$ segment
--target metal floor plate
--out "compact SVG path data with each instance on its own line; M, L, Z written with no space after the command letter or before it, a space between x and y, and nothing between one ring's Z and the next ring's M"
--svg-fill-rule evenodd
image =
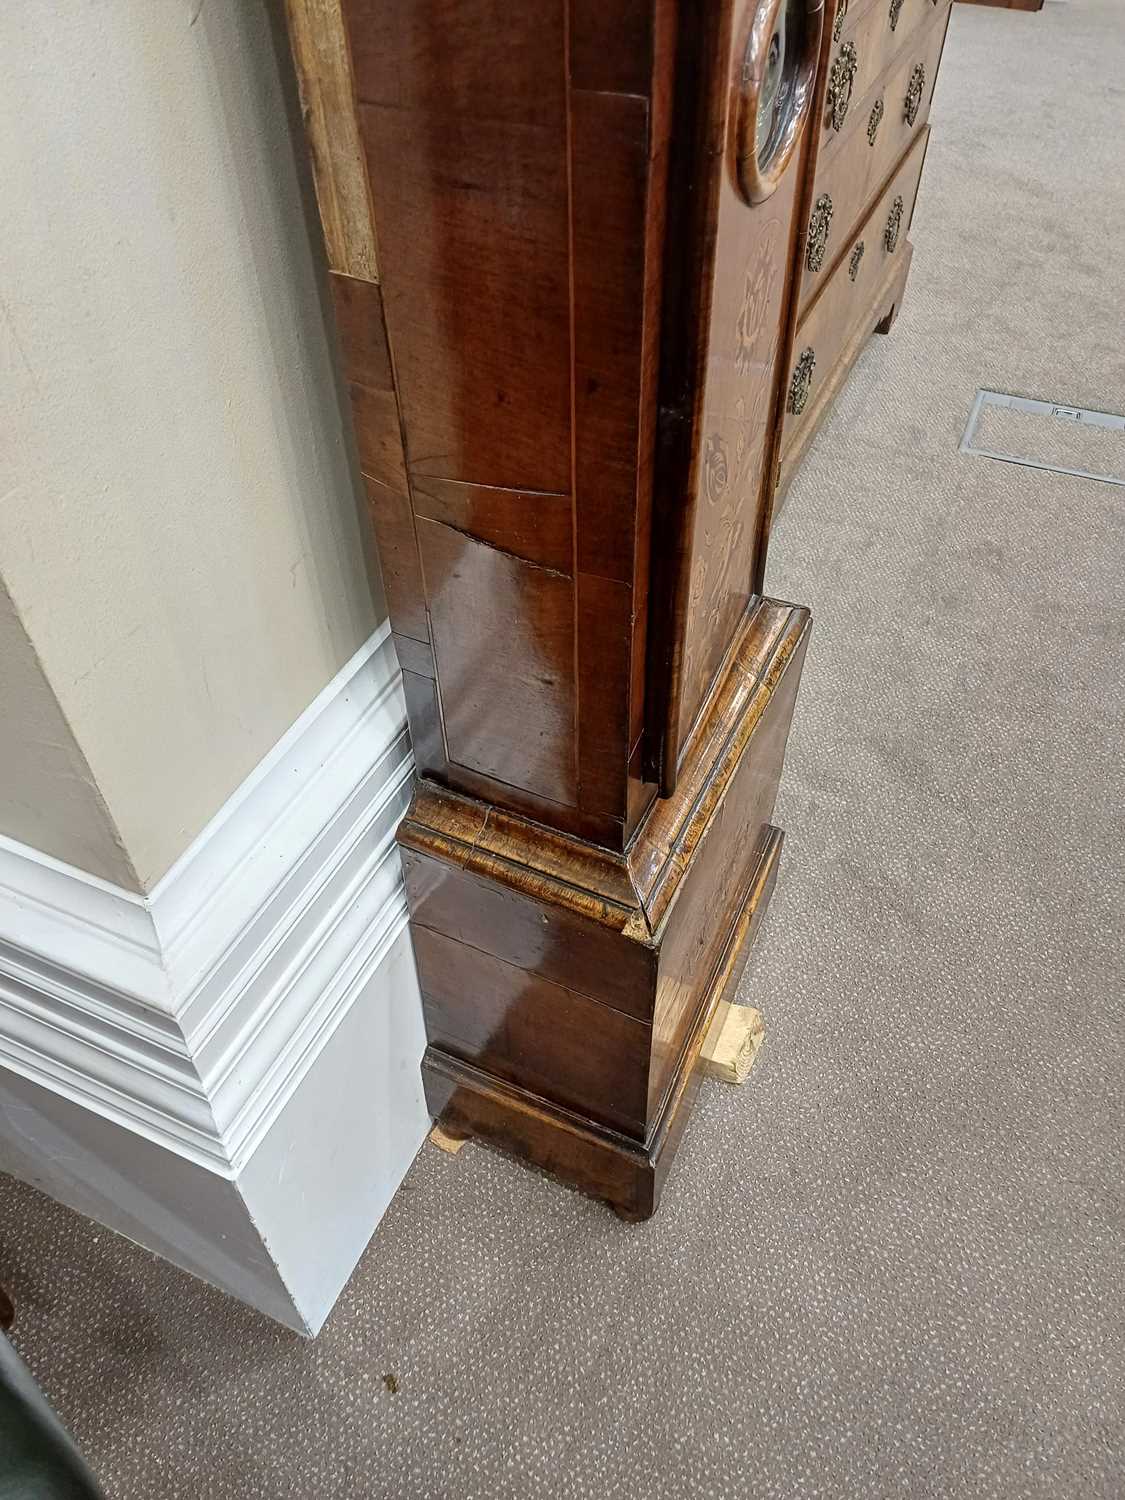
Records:
M959 452L1125 487L1125 416L1026 398L980 389L975 397Z

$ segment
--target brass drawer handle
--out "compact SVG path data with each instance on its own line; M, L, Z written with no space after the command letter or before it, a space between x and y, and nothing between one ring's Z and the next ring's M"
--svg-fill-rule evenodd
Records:
M823 265L833 212L833 203L829 194L821 194L816 201L809 220L806 260L807 269L811 272L819 272Z
M849 41L842 46L832 65L826 93L827 122L837 133L841 130L845 120L850 102L858 65L858 59L855 45Z
M838 43L840 40L849 5L849 0L839 0L835 16L832 35L833 43Z
M814 349L807 347L801 354L794 369L788 394L787 409L790 414L800 415L806 406L811 386L814 367L816 362Z
M867 136L870 146L874 147L877 133L884 114L884 102L881 97L873 104L867 127Z
M909 125L913 126L917 118L925 85L925 67L920 63L914 66L910 78L904 102L904 118Z
M900 194L894 200L887 222L884 234L884 245L888 254L893 254L896 250L899 239L904 209L904 200Z
M865 242L861 240L856 245L849 260L849 276L853 284L856 280L865 251Z
M901 11L903 6L904 0L891 0L889 14L890 28L893 33L896 30Z

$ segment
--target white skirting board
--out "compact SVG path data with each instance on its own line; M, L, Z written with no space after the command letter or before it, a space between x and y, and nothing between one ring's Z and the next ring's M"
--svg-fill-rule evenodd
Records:
M397 666L386 625L353 657L146 898L127 892L0 837L0 1166L304 1333L318 1331L429 1128L418 1069L424 1034L394 830L408 800L412 765Z

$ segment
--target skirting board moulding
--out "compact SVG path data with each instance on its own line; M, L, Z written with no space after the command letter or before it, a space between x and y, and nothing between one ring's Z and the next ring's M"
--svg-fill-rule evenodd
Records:
M409 801L412 764L398 667L385 623L328 685L147 897L131 893L0 836L0 1066L217 1176L236 1181L358 997L368 995L396 943L408 949L406 902L394 830ZM414 970L408 962L410 994L387 998L405 1017L391 1033L411 1055L393 1061L415 1075L424 1040ZM418 1085L408 1086L405 1139L419 1146L429 1124ZM413 1154L387 1168L401 1178Z

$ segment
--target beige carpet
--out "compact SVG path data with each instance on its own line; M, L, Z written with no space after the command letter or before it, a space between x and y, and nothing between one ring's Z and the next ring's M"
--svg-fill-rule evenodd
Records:
M1120 410L1125 400L1125 15L1119 0L1050 1L1040 15L956 6L917 221L914 280L893 338L874 343L811 455L777 531L771 589L812 605L817 621L778 815L789 832L778 893L746 991L767 1013L768 1042L744 1089L707 1084L659 1217L637 1228L474 1146L452 1159L425 1149L320 1340L312 1347L14 1183L0 1186L0 1252L20 1304L17 1342L116 1500L379 1497L463 1500L819 1496L846 1499L1125 1495L1122 1187L1125 834L1125 491L959 456L956 447L977 386Z

